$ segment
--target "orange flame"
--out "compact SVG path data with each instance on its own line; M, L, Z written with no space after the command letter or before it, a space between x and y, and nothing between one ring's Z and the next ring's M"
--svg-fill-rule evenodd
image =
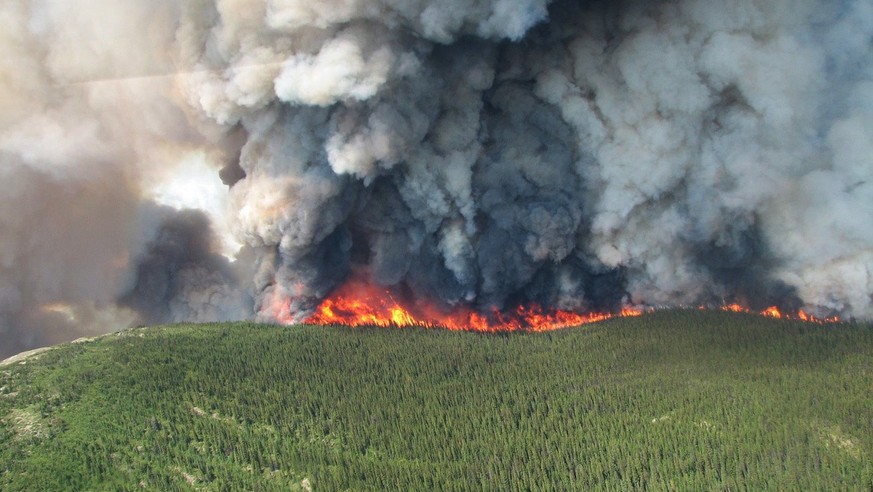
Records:
M756 314L767 317L778 319L800 320L801 321L819 323L836 323L841 321L839 317L835 316L820 318L807 313L803 309L799 309L795 315L782 312L777 306L771 306L758 312L754 311L736 303L721 306L722 311Z
M401 327L423 327L456 330L489 332L525 330L538 332L585 324L620 316L637 316L644 312L640 309L627 307L618 313L587 313L583 314L565 310L545 309L537 305L520 306L514 310L506 312L495 309L489 313L481 313L466 306L460 306L447 313L433 306L421 303L405 304L397 301L390 292L364 280L354 277L333 292L331 296L323 300L314 313L304 320L305 324L328 325ZM282 301L277 297L272 308L272 315L281 322L290 324L293 320L288 310L288 300Z
M397 301L390 292L358 277L354 277L322 301L314 313L304 320L305 324L326 325L400 327L420 327L483 332L496 332L524 330L538 332L582 325L618 317L638 316L644 313L643 309L635 307L626 307L617 313L579 313L571 311L544 308L537 305L521 306L509 311L494 310L484 314L465 306L460 306L447 313L433 306L419 302L406 304ZM818 318L800 310L795 315L785 314L774 305L757 313L735 302L721 307L722 311L757 314L777 319L790 319L822 323L839 321L838 317ZM275 318L286 324L293 322L287 299L277 303L272 310Z

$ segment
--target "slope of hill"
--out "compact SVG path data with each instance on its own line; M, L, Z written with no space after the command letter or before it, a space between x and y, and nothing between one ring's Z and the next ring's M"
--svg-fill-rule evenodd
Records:
M64 345L0 367L0 490L526 490L731 489L872 489L873 479L873 326L857 324L815 325L730 313L671 311L543 334L483 334L414 329L364 329L266 326L250 324L182 325L128 330L84 343Z

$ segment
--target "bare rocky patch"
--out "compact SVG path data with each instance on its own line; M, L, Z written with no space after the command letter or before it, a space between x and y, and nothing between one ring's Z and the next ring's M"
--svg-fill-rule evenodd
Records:
M41 417L35 409L30 408L24 409L13 409L7 417L2 420L6 424L10 424L15 434L15 440L40 439L48 435Z
M11 365L16 363L25 364L27 363L27 359L36 359L38 355L44 352L52 349L54 347L42 347L40 348L34 349L17 354L1 361L0 362L0 366L4 366Z

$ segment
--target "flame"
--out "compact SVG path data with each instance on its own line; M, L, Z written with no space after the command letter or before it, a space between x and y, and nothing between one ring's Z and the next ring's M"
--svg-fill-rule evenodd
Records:
M721 307L721 310L731 312L748 312L748 310L739 304L733 303L734 304L729 304ZM705 309L705 307L701 306L701 309Z
M721 306L721 311L755 314L776 319L781 319L798 320L807 322L822 323L837 323L842 320L837 316L833 316L821 318L812 315L806 312L802 309L799 309L796 314L785 313L776 306L771 306L757 312L735 303Z
M401 303L390 292L360 277L354 277L333 292L331 296L323 300L314 313L304 320L305 324L328 325L397 327L420 327L483 332L500 332L521 330L539 332L577 326L619 317L639 316L651 310L628 306L616 313L600 312L579 313L572 311L544 308L535 304L504 311L496 309L483 313L466 306L459 306L448 312L422 302ZM740 304L732 303L721 306L720 311L755 314L776 319L787 319L821 323L840 322L838 317L818 318L802 310L794 314L783 313L776 305L760 311L754 311ZM290 299L277 294L271 309L272 316L281 323L290 324L301 321L290 313ZM698 309L708 309L705 305Z
M761 314L764 316L770 317L778 319L782 319L784 317L777 307L771 306L762 311Z
M466 306L457 307L450 312L445 312L433 306L421 303L401 303L387 290L376 287L371 283L358 278L353 278L340 287L329 297L322 301L314 313L304 320L305 324L328 325L400 327L423 327L470 331L490 332L523 330L539 332L580 325L616 317L641 315L644 311L628 306L618 313L578 313L571 311L543 308L537 305L521 306L509 311L492 310L485 314ZM286 308L273 308L273 313L285 311L285 315L278 318L281 322L292 322Z

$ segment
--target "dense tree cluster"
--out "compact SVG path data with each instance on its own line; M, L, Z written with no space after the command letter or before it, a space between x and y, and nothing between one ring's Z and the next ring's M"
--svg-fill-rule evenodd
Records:
M245 323L132 329L94 341L60 347L20 363L0 367L0 490L265 490L611 490L870 489L873 482L873 327L851 324L819 326L731 313L673 311L544 334L479 334L417 329L365 329L263 326Z

